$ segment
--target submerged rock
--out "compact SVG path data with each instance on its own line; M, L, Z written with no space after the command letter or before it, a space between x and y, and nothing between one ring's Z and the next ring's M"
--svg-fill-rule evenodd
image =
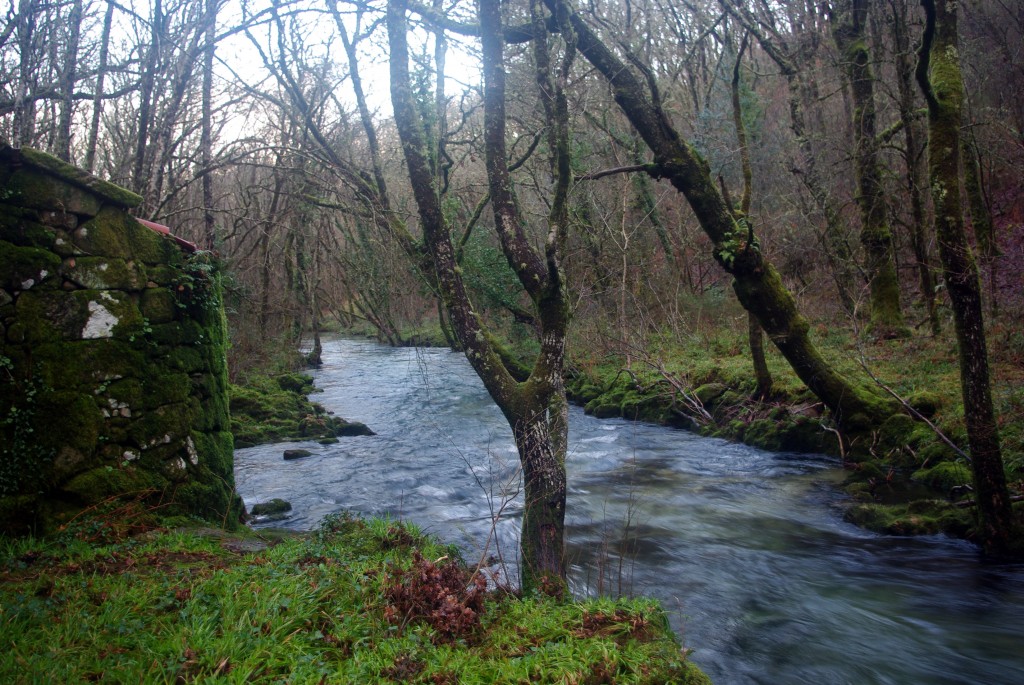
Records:
M283 452L283 456L284 460L294 460L310 456L314 453L305 449L290 449Z

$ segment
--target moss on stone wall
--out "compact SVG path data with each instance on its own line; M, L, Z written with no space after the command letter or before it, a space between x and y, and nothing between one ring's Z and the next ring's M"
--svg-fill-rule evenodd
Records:
M193 515L233 526L239 519L242 504L233 489L233 453L228 406L226 355L227 339L217 266L209 254L185 254L174 241L139 224L124 209L138 200L135 196L40 154L1 148L0 176L6 183L0 198L0 283L0 410L0 446L0 527L11 531L52 528L82 509L117 495L146 496L166 512Z

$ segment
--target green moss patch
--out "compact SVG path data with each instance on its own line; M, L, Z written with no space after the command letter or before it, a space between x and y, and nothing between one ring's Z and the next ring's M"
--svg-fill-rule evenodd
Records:
M343 436L374 435L363 423L349 422L330 414L320 405L309 401L306 395L314 390L312 377L300 374L284 374L276 377L251 377L244 386L232 385L230 407L232 426L236 447L245 447L259 444L292 440L313 440Z

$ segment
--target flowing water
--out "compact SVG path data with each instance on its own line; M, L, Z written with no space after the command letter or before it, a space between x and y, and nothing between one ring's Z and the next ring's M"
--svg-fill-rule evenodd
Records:
M672 429L621 420L597 420L574 407L571 414L567 517L573 591L579 594L641 594L659 597L692 657L718 684L1024 684L1024 565L985 565L971 545L939 537L903 538L878 536L844 523L835 486L843 477L831 458L769 452ZM308 530L329 513L344 510L403 518L464 549L467 561L503 559L514 568L519 514L517 458L507 424L462 356L440 349L394 349L366 341L334 340L325 343L323 368L314 375L323 393L313 398L342 417L367 423L379 435L341 439L339 444L291 443L314 451L313 457L284 462L281 444L236 450L236 486L248 505L278 496L294 504L292 517L275 525Z

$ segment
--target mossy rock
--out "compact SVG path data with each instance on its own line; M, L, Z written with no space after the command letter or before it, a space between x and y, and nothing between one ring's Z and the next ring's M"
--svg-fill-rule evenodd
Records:
M879 432L879 441L882 449L889 450L904 447L913 436L917 425L914 419L905 414L896 414L887 418L881 426Z
M334 435L340 437L367 436L377 435L363 423L355 422L350 422L338 419L337 422L332 424Z
M164 405L186 403L191 396L193 387L192 380L188 374L181 372L165 371L163 367L153 364L153 371L142 380L143 390L140 405L146 409L154 409Z
M79 190L123 208L132 208L141 203L142 199L139 195L96 177L83 170L44 152L28 147L17 149L4 145L0 150L0 159L13 161L12 167L17 170L25 169L30 172L59 182L70 189ZM60 203L53 211L76 211Z
M8 242L0 240L0 286L12 290L27 290L46 282L52 285L60 282L55 277L61 266L60 258L48 250L36 247L17 246Z
M90 455L94 453L104 426L104 418L93 397L72 391L56 391L44 393L38 405L38 424L37 433L40 444L58 450L63 447L74 449L85 455Z
M71 387L94 393L110 382L118 379L144 376L149 368L146 358L124 341L105 339L47 343L36 348L33 357L39 364L39 369L45 383L53 387Z
M141 293L139 307L142 314L151 324L161 324L174 321L177 317L179 312L178 301L172 292L166 288L148 288Z
M212 431L208 432L192 431L191 435L195 449L199 456L199 464L213 473L220 479L230 483L234 483L233 468L233 462L234 440L231 431Z
M897 505L859 504L847 510L846 517L850 522L873 531L893 535L928 535L944 533L960 537L968 537L972 532L974 525L972 514L968 511L945 502L930 500L920 500L907 504Z
M619 417L621 414L621 404L609 401L607 397L601 396L587 403L584 409L585 413L590 414L598 418L608 418Z
M193 346L185 347L174 347L164 346L157 352L158 356L164 360L165 365L169 368L191 374L204 370L206 367L204 356L201 350Z
M5 181L0 201L26 208L54 211L65 211L79 215L92 216L99 212L102 205L102 198L86 190L70 185L65 181L50 174L28 167L24 167L13 171Z
M213 522L229 530L237 529L244 516L244 506L241 500L224 482L214 479L204 480L194 480L180 485L173 492L168 513L174 513L175 508L182 513Z
M64 278L82 288L96 290L140 290L145 284L145 277L133 262L118 258L80 256L67 259L63 271Z
M138 495L150 490L160 490L168 484L153 472L133 467L117 468L109 465L85 471L61 486L62 491L73 494L85 505L97 504L112 497Z
M946 461L952 461L956 459L960 456L957 452L944 442L937 438L933 441L922 446L918 452L918 456L922 463L929 464Z
M40 247L49 249L53 247L55 239L58 233L55 229L40 222L38 212L6 204L0 204L0 241L5 241L17 246L28 247Z
M804 416L797 415L790 420L780 424L780 434L779 441L782 450L792 452L811 453L828 451L829 446L830 434L823 430L820 421Z
M314 382L311 376L303 374L286 374L275 377L275 381L281 390L297 394L304 395L308 394L314 390Z
M779 428L779 424L769 419L756 419L748 424L743 434L744 443L771 451L780 451L783 449L781 435Z
M266 502L254 504L249 510L249 513L254 516L267 516L284 514L292 510L292 506L290 502L279 498L275 498Z
M931 487L947 496L957 488L964 485L970 485L972 481L972 475L969 467L961 463L946 461L929 468L920 470L912 475L912 480L925 484Z
M155 410L146 412L132 422L128 428L128 434L134 446L146 450L160 444L166 444L175 443L185 438L189 433L192 418L186 410L186 406L180 404L161 406Z
M183 258L181 250L173 240L167 236L156 232L144 226L129 216L123 214L126 218L126 232L130 253L136 259L148 265L163 264L177 265Z
M722 383L712 382L700 386L693 391L694 396L706 407L711 406L728 391L728 387Z
M137 411L141 409L152 409L167 402L152 403L160 400L151 396L147 397L144 388L144 381L137 378L125 378L111 381L105 385L105 391L99 391L98 398L101 402L112 400L110 408L115 409L122 405Z

